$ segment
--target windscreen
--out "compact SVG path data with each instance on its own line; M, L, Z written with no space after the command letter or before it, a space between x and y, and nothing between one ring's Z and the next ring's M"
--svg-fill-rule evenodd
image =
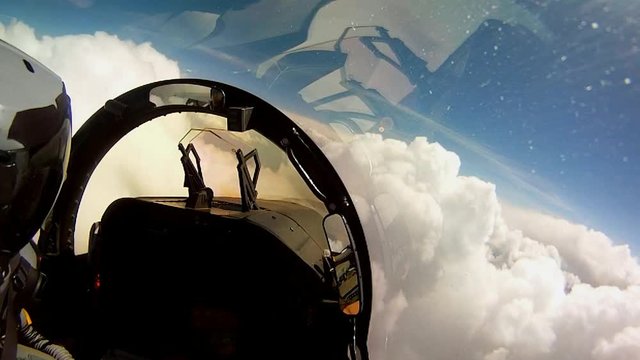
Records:
M238 151L244 156L248 155L255 149L259 163L259 172L256 181L257 198L261 199L286 201L301 204L312 208L324 215L327 211L324 205L310 190L284 151L262 135L253 130L241 132L234 132L209 128L191 129L179 142L185 146L192 144L199 155L202 169L203 178L207 186L213 189L215 196L240 198L240 183L238 171L239 162ZM254 175L258 162L253 158L245 162L249 174ZM194 164L196 160L192 157Z
M312 193L284 151L260 134L252 130L241 132L226 131L226 119L214 115L194 113L177 113L158 118L139 127L125 136L109 151L98 165L89 181L79 208L75 234L76 253L86 253L91 224L98 221L111 202L123 197L153 196L160 197L187 197L188 191L184 184L184 170L180 161L181 154L177 144L187 145L192 144L200 157L204 183L213 190L216 197L240 197L237 150L241 150L246 155L255 149L261 162L260 173L256 188L258 199L279 200L304 205L324 215L328 211L323 203ZM247 168L252 175L255 168L255 162L247 161ZM202 126L191 130L190 126Z

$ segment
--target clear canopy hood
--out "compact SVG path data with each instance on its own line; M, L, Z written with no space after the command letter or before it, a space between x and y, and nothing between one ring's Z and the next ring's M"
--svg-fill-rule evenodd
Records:
M640 160L639 54L640 6L634 1L461 1L229 1L137 2L63 1L50 4L29 0L0 4L0 37L30 53L63 77L73 101L76 128L107 100L139 85L165 78L202 78L225 82L252 92L291 116L315 141L346 183L364 227L371 258L374 303L368 340L371 359L458 358L480 359L635 358L640 354L636 339L640 334L639 300L640 268L635 257L638 247L636 219L640 217ZM126 183L137 189L139 182L134 173Z

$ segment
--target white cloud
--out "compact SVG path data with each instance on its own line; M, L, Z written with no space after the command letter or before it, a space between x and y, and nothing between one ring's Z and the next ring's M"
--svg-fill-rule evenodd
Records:
M627 327L617 334L611 339L604 339L598 342L598 343L593 351L594 356L604 360L635 360L640 352L640 327Z
M630 285L640 285L640 269L636 258L632 256L628 245L615 245L604 233L588 228L583 225L573 224L563 219L509 206L503 206L505 219L511 227L522 230L523 234L542 243L554 246L559 252L568 271L579 275L581 280L595 286L608 285L623 287Z
M525 210L502 206L496 197L495 186L476 178L459 175L460 160L457 155L422 137L408 143L367 134L356 136L348 143L332 142L316 137L352 192L367 235L373 264L374 300L369 342L372 359L421 359L427 356L432 359L591 359L638 358L640 354L634 342L640 322L640 289L637 277L640 267L625 246L616 246L603 234L563 220Z

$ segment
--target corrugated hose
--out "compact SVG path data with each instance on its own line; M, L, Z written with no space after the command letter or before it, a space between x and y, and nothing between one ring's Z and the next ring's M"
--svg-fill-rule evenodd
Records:
M51 356L57 360L74 360L73 356L62 346L58 345L52 343L38 332L31 323L28 313L24 309L20 315L21 320L20 329L21 344L28 346Z

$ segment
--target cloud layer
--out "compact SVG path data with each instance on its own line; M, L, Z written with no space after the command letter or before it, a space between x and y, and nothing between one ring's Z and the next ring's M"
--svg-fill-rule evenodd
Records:
M362 135L347 143L326 142L322 145L352 193L368 237L373 262L374 300L370 345L372 359L481 359L636 359L640 354L640 344L637 340L640 323L640 267L626 246L616 246L604 234L564 220L526 210L502 206L496 197L495 186L476 178L459 175L460 161L457 155L424 138L417 138L409 143L383 138L377 135Z

